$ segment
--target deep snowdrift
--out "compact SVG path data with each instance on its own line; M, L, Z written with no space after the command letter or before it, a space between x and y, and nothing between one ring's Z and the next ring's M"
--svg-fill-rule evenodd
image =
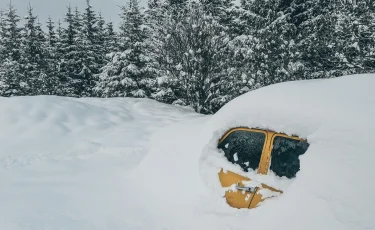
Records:
M67 229L81 230L128 229L245 229L336 229L375 229L375 186L373 182L375 157L372 146L375 124L375 75L355 75L326 80L291 82L269 86L246 94L232 101L213 116L203 116L179 107L165 105L146 99L77 99L46 96L34 97L0 98L0 229L12 230ZM253 178L253 172L245 173L228 162L216 147L217 141L226 130L237 126L266 128L306 138L311 146L301 158L301 169L296 178L290 181L273 175L255 178L285 191L282 196L265 202L258 208L251 210L230 208L223 197L217 174L222 167Z
M177 124L162 130L153 136L151 148L147 156L131 174L134 179L134 188L147 205L143 208L158 217L160 226L166 225L172 229L247 229L251 228L262 229L375 229L375 197L375 185L373 181L375 174L373 145L375 124L375 75L354 75L332 79L290 82L269 86L246 94L232 101L213 116ZM306 138L310 144L308 151L300 157L301 169L296 178L292 180L272 176L256 178L285 191L282 196L263 203L261 207L253 210L239 210L231 208L226 204L217 174L222 167L253 178L253 173L243 173L240 168L228 163L225 157L216 147L218 139L231 127L244 126L269 129Z
M149 139L153 132L169 124L198 116L192 112L178 107L166 105L145 99L116 98L112 99L78 99L48 96L28 97L0 98L0 230L15 230L68 229L72 230L135 229L152 229L152 217L137 204L142 202L125 178L126 173L140 162L149 149Z

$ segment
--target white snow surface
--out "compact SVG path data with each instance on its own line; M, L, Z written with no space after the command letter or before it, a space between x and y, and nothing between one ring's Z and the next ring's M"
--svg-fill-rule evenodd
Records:
M137 165L147 153L149 146L149 138L156 130L175 122L198 116L190 110L163 104L147 99L118 98L110 99L78 99L49 96L0 98L0 230L55 230L59 229L80 230L113 229L153 229L146 219L153 216L147 215L147 210L137 205L143 201L137 198L137 194L128 183L126 173Z
M181 107L165 105L146 99L117 98L113 99L77 99L46 96L32 97L0 98L0 229L13 230L34 229L75 229L79 230L116 229L245 229L255 228L265 230L278 229L298 230L303 229L375 229L375 185L372 180L375 175L375 157L373 145L375 122L375 75L365 74L330 79L289 82L269 86L245 94L231 101L213 116L199 115ZM297 135L308 140L310 147L301 158L301 169L293 181L273 175L260 176L252 172L245 173L237 166L230 163L216 147L219 138L229 129L238 126L262 128ZM251 183L262 182L283 190L285 194L262 203L260 207L251 210L230 208L223 197L224 191L219 182L218 173L222 167L254 179Z
M136 188L143 192L148 210L159 215L160 226L169 221L170 229L287 229L291 230L310 229L375 229L375 185L374 181L375 171L375 157L373 145L375 125L375 75L367 74L341 77L332 79L289 82L269 86L245 94L231 101L214 115L174 125L162 130L152 138L150 151L137 168L131 174L138 179ZM267 176L259 176L252 172L245 173L239 167L228 162L221 151L216 148L219 139L228 129L240 126L268 129L306 138L311 146L301 158L301 169L293 180L277 177L272 172ZM232 171L283 190L285 194L262 203L260 207L250 210L243 209L239 210L229 207L223 197L225 191L220 185L217 175L221 168Z

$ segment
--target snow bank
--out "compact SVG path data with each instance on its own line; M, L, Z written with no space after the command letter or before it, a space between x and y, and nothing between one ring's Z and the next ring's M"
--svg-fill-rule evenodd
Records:
M16 161L25 161L25 158L33 157L59 159L63 158L67 159L78 157L84 158L101 151L105 151L106 147L111 148L112 151L126 143L128 149L142 148L147 153L149 135L154 131L168 124L193 115L188 110L159 103L152 100L144 99L121 98L105 99L80 99L49 96L31 97L0 98L0 125L1 129L0 138L2 149L0 156L0 167L12 167L22 163ZM27 144L26 152L24 143Z
M375 156L373 152L372 144L374 137L375 119L375 74L347 76L333 79L290 82L268 86L248 93L230 102L214 115L175 125L159 132L153 137L150 151L147 156L134 171L135 185L147 204L147 209L160 218L160 225L167 223L175 229L246 229L250 228L267 229L277 229L281 228L296 229L374 229L375 201L375 186L373 182ZM222 167L254 179L254 172L245 173L238 167L228 162L224 156L216 147L218 140L229 128L243 126L261 128L297 135L308 140L310 146L306 153L300 157L301 169L294 180L289 180L272 175L265 177L259 175L256 179L282 189L286 192L282 196L265 202L255 210L239 210L231 208L226 204L217 174Z
M0 229L12 230L61 229L93 230L114 229L241 229L257 228L263 230L276 229L298 230L303 229L375 229L374 185L373 181L375 157L372 146L375 124L375 75L354 75L334 79L291 82L273 85L250 92L229 103L213 116L203 116L179 107L161 104L151 100L123 98L101 99L77 99L48 96L30 97L0 98ZM257 176L252 172L245 173L227 160L216 147L218 139L229 129L238 126L265 128L296 135L308 140L310 146L306 153L300 157L301 169L293 181L273 175ZM251 210L230 208L223 197L224 189L220 186L217 174L222 167L282 189L285 194L262 203L260 207Z
M182 108L158 103L152 100L125 98L98 99L86 98L79 99L49 96L0 98L0 229L9 230L67 229L74 230L135 229L151 229L153 216L149 215L138 195L132 188L125 174L139 163L148 151L150 135L159 129L172 123L198 116L197 114Z

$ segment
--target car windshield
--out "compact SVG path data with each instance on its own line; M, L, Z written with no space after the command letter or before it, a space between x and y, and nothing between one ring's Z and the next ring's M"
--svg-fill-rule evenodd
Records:
M228 135L219 143L218 148L223 150L227 159L234 164L240 165L244 171L248 171L250 169L256 170L258 167L262 153L264 144L266 137L265 133L252 131L248 130L235 130Z
M297 172L300 170L300 163L299 156L305 153L309 145L307 142L301 140L297 140L281 136L277 136L274 138L271 156L271 161L270 170L274 172L277 176L291 178L295 177Z

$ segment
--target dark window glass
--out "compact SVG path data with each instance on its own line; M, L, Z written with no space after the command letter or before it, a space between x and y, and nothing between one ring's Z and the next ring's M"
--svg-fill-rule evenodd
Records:
M285 176L288 178L292 178L296 176L296 174L300 169L300 163L299 156L305 153L309 145L308 143L304 141L296 140L284 137L278 136L274 138L273 148L272 150L270 170L271 170L277 175L281 177Z
M253 169L253 170L257 169L259 164L262 153L264 143L266 136L264 133L260 133L256 132L239 130L231 133L217 146L223 150L227 159L234 164L238 164L247 172L249 168Z

